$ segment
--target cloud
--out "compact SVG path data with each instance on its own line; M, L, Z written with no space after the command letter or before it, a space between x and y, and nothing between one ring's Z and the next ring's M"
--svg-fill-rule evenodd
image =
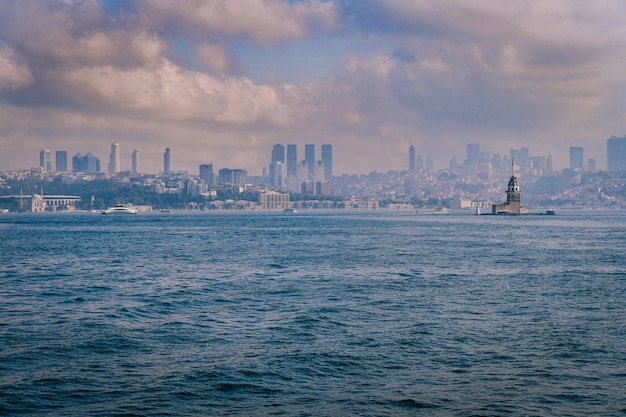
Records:
M17 55L13 49L6 46L0 47L0 90L5 89L12 89L31 84L34 80L33 76L28 66L21 63L22 59Z
M216 78L203 73L183 69L164 58L159 64L149 67L126 70L120 70L110 66L97 66L77 68L62 73L62 81L74 100L97 103L113 112L130 112L139 117L155 117L183 121L192 121L197 120L223 123L246 124L260 122L278 125L288 125L301 116L300 95L298 91L288 85L256 85L250 79L227 76Z
M223 45L207 43L203 43L196 46L196 52L202 62L208 69L218 73L225 73L229 66L229 61L228 53Z
M305 1L292 3L278 0L248 0L243 2L220 0L191 0L183 2L174 2L167 0L149 0L140 2L138 6L141 14L145 16L152 26L161 29L172 26L199 39L215 36L239 37L249 39L259 44L268 44L305 38L310 33L318 29L325 30L337 28L340 24L338 7L333 2Z

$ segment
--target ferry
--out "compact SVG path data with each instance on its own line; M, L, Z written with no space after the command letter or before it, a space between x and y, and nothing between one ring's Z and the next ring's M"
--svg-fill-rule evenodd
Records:
M137 214L138 211L129 207L126 207L122 205L117 205L114 207L110 207L105 210L102 211L102 214Z

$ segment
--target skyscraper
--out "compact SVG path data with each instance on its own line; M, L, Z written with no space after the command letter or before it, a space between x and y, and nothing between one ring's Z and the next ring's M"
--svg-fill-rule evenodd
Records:
M415 149L414 145L410 145L409 150L409 172L412 176L416 174L416 160Z
M77 172L100 172L101 165L100 164L100 159L94 156L90 152L83 156L79 153L72 158L72 171Z
M114 141L111 146L110 160L108 166L108 174L112 174L120 172L120 162L119 143Z
M52 169L52 151L48 149L44 149L40 151L40 165L43 169L43 170L48 172L53 170Z
M213 185L214 179L214 175L212 169L212 164L203 164L199 166L199 175L200 179L204 180L205 184L209 186Z
M332 144L322 144L321 147L321 160L324 166L324 176L325 180L332 184L333 174L333 167L332 148Z
M613 136L607 140L607 171L612 172L622 172L626 171L626 136L620 138Z
M473 164L477 163L480 155L480 146L479 144L471 143L466 146L467 149L466 154L467 152L466 159L466 164Z
M313 181L315 182L324 181L325 179L324 175L325 169L323 162L321 160L317 160L315 164L314 171L314 177Z
M569 160L570 158L569 167L573 170L578 169L582 170L583 168L583 160L584 162L583 153L583 148L581 147L570 147L570 153Z
M59 172L67 172L68 170L68 164L67 151L56 151L56 171Z
M287 166L287 176L297 177L297 166L298 162L297 157L297 145L293 144L287 144L287 158L286 162Z
M284 146L280 144L275 144L272 149L270 166L269 167L269 182L270 186L281 187L283 182L279 183L278 177L283 178L283 174L278 172L277 164L280 163L284 165L285 154L284 150Z
M313 144L305 144L305 159L308 169L308 179L313 180L314 176L315 154L315 145Z
M139 154L137 149L134 149L133 153L132 154L132 173L137 174L138 172L138 162Z
M165 149L164 158L164 174L170 174L171 172L171 152L169 147Z

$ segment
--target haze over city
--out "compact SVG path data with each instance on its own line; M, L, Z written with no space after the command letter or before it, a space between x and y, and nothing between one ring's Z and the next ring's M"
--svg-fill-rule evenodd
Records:
M568 167L569 146L584 146L585 157L596 158L598 169L606 169L606 138L625 134L626 3L619 1L576 2L551 0L538 2L476 1L287 1L269 0L223 1L0 1L0 170L37 166L40 149L65 150L70 154L91 152L106 160L112 142L120 142L121 170L130 170L132 149L140 150L142 172L162 171L164 148L172 148L172 169L196 172L200 164L247 169L250 175L259 175L269 162L272 144L332 143L335 175L407 168L407 148L414 144L419 155L431 155L436 169L445 168L452 157L463 159L468 143L479 143L482 149L505 154L512 148L528 147L534 155L552 155L556 169Z

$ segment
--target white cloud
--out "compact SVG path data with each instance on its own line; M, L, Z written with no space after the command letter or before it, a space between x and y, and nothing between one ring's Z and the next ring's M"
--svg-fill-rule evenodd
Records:
M29 68L25 65L19 62L20 60L14 50L5 46L0 48L0 90L7 88L12 89L31 84L34 80L33 76Z
M121 70L111 66L87 67L73 69L62 74L63 81L75 99L93 103L99 102L111 111L132 112L141 117L156 117L184 121L202 120L223 123L245 124L259 122L281 125L288 125L301 116L300 96L297 90L287 85L256 85L250 79L227 76L216 78L202 73L186 70L175 65L165 58L159 64L151 67Z

